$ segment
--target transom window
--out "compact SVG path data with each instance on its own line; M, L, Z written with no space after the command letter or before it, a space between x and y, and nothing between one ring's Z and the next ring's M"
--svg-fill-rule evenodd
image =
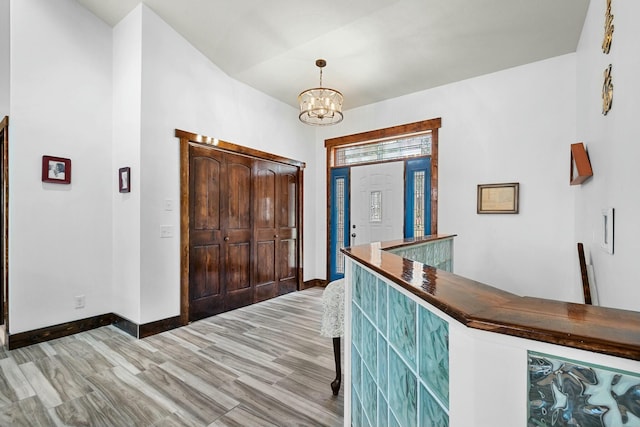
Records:
M431 155L432 147L432 131L398 138L376 141L368 141L363 144L344 146L335 148L334 166L349 166L360 164L402 159L414 157Z

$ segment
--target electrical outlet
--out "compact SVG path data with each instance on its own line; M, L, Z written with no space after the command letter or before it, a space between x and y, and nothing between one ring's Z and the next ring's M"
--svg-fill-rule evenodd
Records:
M83 295L77 295L79 296L75 296L75 308L77 309L81 309L85 307L85 296Z
M163 225L162 224L160 232L161 230L160 237L163 238L172 238L173 236L173 227L170 225Z
M172 211L174 207L174 205L173 200L169 199L165 199L164 202L164 210L167 211Z

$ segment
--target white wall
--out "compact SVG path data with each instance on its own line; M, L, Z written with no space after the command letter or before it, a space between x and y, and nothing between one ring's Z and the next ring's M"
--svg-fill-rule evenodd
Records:
M149 9L142 6L142 72L141 195L141 322L145 323L179 314L180 255L179 242L179 140L173 135L176 128L221 139L230 142L306 162L309 166L305 173L305 226L314 231L313 199L313 180L315 176L315 163L313 147L315 129L297 122L297 110L228 77ZM319 277L313 267L316 254L323 251L309 235L304 241L305 279ZM173 225L174 239L160 238L160 225ZM165 199L174 201L174 211L164 211ZM294 87L292 97L298 96Z
M573 230L573 214L572 189L569 185L569 145L575 141L576 54L569 54L347 111L343 124L318 132L316 157L324 159L324 139L433 118L442 117L442 127L439 133L439 175L438 232L456 234L454 271L458 274L519 294L578 302L582 297L581 288L575 279L577 268ZM477 184L520 182L520 213L516 215L476 215L476 198ZM316 203L324 206L324 164L318 168L316 177L318 188ZM320 241L326 240L325 214L321 211L315 237ZM317 271L326 263L326 253L319 253Z
M594 176L576 190L576 203L575 216L577 240L584 242L592 257L600 305L640 311L640 271L636 265L640 248L640 223L638 216L640 201L635 175L640 154L640 144L637 139L640 134L640 102L638 96L640 92L640 57L637 50L640 45L640 30L635 19L640 15L640 2L612 2L615 30L610 52L607 56L601 49L606 2L591 2L577 53L578 86L577 105L577 141L584 141L590 156ZM612 206L615 210L615 226L614 255L609 255L600 249L600 238L602 230L601 209ZM612 64L614 92L612 109L606 116L602 114L601 90L603 82L603 73L608 64Z
M10 72L11 78L10 178L9 297L10 332L15 333L112 311L111 243L112 239L111 206L114 173L111 167L111 47L111 29L75 1L11 0ZM41 161L43 154L70 158L72 162L72 181L70 185L47 184L41 182ZM74 309L75 295L86 295L86 309Z
M175 128L203 134L309 163L305 173L305 185L312 187L315 172L313 143L315 129L297 122L297 110L229 78L145 6L139 6L112 30L73 0L64 0L55 4L42 0L11 2L11 106L10 297L11 334L101 314L114 312L139 324L179 315L179 154ZM71 158L74 166L71 186L40 183L40 163L43 153ZM305 280L318 277L315 268L316 245L312 238L304 240ZM117 168L131 166L132 193L118 193ZM313 191L305 192L304 221L314 229ZM173 225L174 239L160 239L160 225ZM74 309L75 295L86 295L86 309ZM166 199L174 201L174 211L163 210Z
M10 4L9 0L0 0L0 120L9 113L9 72L10 68L9 64L10 46L9 42L10 38L10 21L9 14Z
M140 213L141 195L140 179L141 149L142 42L142 8L138 7L113 28L113 154L111 187L113 214L113 248L114 312L136 323L140 323L140 229L141 217ZM130 193L119 193L119 178L116 173L120 167L131 167Z
M457 234L455 272L519 294L581 302L575 243L583 240L593 255L601 304L638 310L640 289L631 263L640 246L640 225L632 215L640 209L630 175L640 148L633 142L637 132L638 93L640 60L634 53L640 34L630 22L640 6L634 3L616 3L614 42L610 56L600 52L604 5L591 5L577 54L566 55L347 111L344 122L331 128L311 128L297 122L294 109L228 77L145 6L139 7L113 30L73 1L0 0L2 11L10 7L10 108L5 95L0 100L11 115L10 299L12 333L113 311L141 324L179 314L179 176L177 128L206 135L306 162L304 210L304 280L326 277L325 152L324 139L441 116L439 187L439 232ZM520 181L520 215L476 215L476 184ZM582 140L588 147L596 176L580 187L568 186L569 144ZM73 184L66 186L40 183L40 164L43 153L68 157L73 160ZM616 253L612 256L597 250L601 207L616 207ZM614 107L607 117L601 115L600 91L602 72L608 63L614 63ZM117 194L117 167L132 166L132 194ZM174 239L159 238L159 225L173 225ZM74 295L86 295L87 309L73 309ZM0 96L9 92L1 83L9 75L0 60ZM165 199L174 201L174 211L164 211Z

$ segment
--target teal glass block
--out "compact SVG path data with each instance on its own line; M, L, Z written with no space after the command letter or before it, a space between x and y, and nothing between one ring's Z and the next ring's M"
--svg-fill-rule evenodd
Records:
M411 427L416 426L417 419L417 380L415 376L393 349L389 349L389 378L393 380L389 380L389 406L392 412L395 416L401 427Z
M353 392L361 396L361 386L362 382L361 377L362 379L361 372L361 358L356 348L352 344L352 352L351 359L352 367L351 365L352 375L351 373L352 388Z
M377 386L373 378L370 374L367 369L362 369L362 392L361 397L364 417L366 417L370 425L377 426Z
M416 369L416 349L417 345L416 320L416 303L405 296L398 291L390 287L389 290L389 341L410 364L412 369Z
M388 426L391 427L403 427L398 421L394 415L391 411L389 411L388 416Z
M420 426L439 427L449 427L449 417L446 411L444 410L427 390L424 386L420 386Z
M386 337L387 335L387 293L388 285L382 280L378 278L377 287L377 326L379 331Z
M419 376L427 386L448 408L449 404L449 338L448 323L426 309L420 306L419 311L419 335L420 339L419 370Z
M362 315L362 348L361 355L365 365L373 377L377 379L377 332L375 328L368 318Z
M378 393L378 426L385 426L389 425L388 416L388 405L384 397L381 393Z
M352 342L360 352L362 348L362 320L363 316L357 305L352 304Z
M364 270L362 273L361 287L360 291L362 304L361 305L364 313L375 322L376 320L377 278L372 274Z
M354 263L352 271L353 276L352 291L352 300L360 306L362 306L362 276L365 271L363 268Z
M440 240L418 245L416 245L394 249L389 251L404 258L415 261L447 271L452 271L452 245L453 241L450 238L445 240Z
M351 402L351 425L354 427L359 427L363 425L362 418L362 406L359 399L358 395L356 393L352 393Z
M388 386L388 343L384 339L382 335L378 335L378 339L377 350L378 354L377 358L378 362L378 373L377 377L378 381L378 386L381 391L386 398L389 395L387 390Z

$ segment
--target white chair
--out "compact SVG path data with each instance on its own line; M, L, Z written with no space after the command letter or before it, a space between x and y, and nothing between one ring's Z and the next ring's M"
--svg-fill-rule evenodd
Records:
M344 334L344 279L339 279L329 283L324 290L322 297L323 312L321 329L320 334L333 339L333 345L336 370L336 378L331 384L333 394L337 396L339 392L341 384L341 356L340 339Z

